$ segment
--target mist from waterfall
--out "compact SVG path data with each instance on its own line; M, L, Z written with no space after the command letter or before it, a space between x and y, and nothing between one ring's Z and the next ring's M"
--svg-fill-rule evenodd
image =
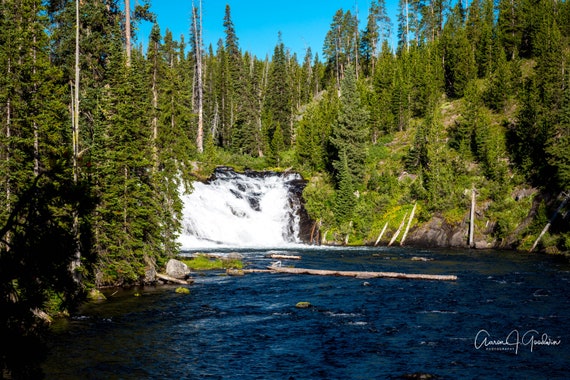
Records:
M225 247L253 248L284 247L299 243L299 212L300 202L291 196L290 184L303 178L297 173L252 172L238 173L229 168L223 167L217 169L211 179L205 183L194 181L192 194L181 195L184 203L182 226L183 230L179 240L182 250L192 250Z

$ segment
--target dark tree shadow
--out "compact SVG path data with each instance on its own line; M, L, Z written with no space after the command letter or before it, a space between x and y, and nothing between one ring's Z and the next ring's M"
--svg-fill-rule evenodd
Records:
M77 215L83 223L94 203L85 188L74 183L62 169L43 173L36 177L26 190L21 193L11 209L8 219L0 231L0 338L0 374L2 378L22 379L43 378L40 365L46 353L46 349L42 339L47 327L47 323L42 313L50 304L62 309L71 309L82 296L82 288L71 273L70 266L76 252L89 243L89 233L78 235L74 226L74 219ZM88 264L88 256L83 260Z

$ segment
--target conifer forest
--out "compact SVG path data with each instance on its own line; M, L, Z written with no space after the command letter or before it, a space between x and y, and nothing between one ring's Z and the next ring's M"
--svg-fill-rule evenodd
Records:
M535 249L557 254L570 251L570 229L564 206L557 217L550 220L570 189L570 2L563 0L400 0L397 20L388 18L385 0L373 0L363 21L352 11L340 9L330 17L330 26L321 51L308 47L302 57L291 53L279 34L272 55L261 58L241 49L229 4L223 17L224 36L214 45L204 46L200 10L193 6L188 35L176 36L156 23L150 2L107 0L4 0L0 2L0 300L1 337L34 328L34 310L63 310L88 289L104 286L125 286L142 283L148 269L161 267L180 250L175 239L180 232L181 192L192 190L192 180L207 178L217 164L261 170L296 170L308 181L304 193L306 211L330 243L373 244L385 224L394 231L415 204L418 226L436 218L451 227L465 222L474 190L477 196L476 235L496 247L529 250L547 222L553 223ZM139 24L154 23L150 36L137 36ZM148 37L148 46L135 42Z

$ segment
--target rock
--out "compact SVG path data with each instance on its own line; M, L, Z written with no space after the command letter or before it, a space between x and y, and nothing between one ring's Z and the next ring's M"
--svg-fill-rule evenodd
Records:
M310 302L302 301L300 302L298 302L295 307L298 308L305 309L310 307L311 306Z
M227 255L227 259L230 260L241 260L245 257L243 255L237 252L231 252Z
M486 241L482 240L484 241L476 241L474 244L475 248L478 249L488 249L492 247L492 245Z
M166 267L166 273L168 276L176 278L181 279L185 278L190 272L188 266L184 263L178 260L174 259L170 259L167 264Z
M145 270L144 283L147 284L155 283L157 281L156 274L157 274L156 269L153 265L152 267L150 267Z
M188 288L184 287L180 287L176 288L175 292L179 294L190 294L190 290Z
M457 225L451 225L445 221L443 217L439 215L435 215L430 221L412 230L407 239L407 244L425 247L467 247L468 226L464 223Z

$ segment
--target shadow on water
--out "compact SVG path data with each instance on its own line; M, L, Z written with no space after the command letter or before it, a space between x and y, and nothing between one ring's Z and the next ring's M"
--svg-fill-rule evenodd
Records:
M178 295L169 287L138 290L138 297L131 291L117 293L106 302L87 305L69 321L61 321L53 328L49 343L50 353L43 367L48 379L91 378L148 379L152 378L355 379L409 378L422 373L444 378L486 378L498 376L504 378L566 378L570 355L568 313L570 309L570 265L554 258L508 252L354 248L300 249L288 250L303 256L300 262L283 261L281 265L338 270L395 271L411 273L456 274L460 279L453 282L354 278L275 274L251 274L241 277L229 277L217 272L196 276L189 295ZM270 263L265 251L242 251L250 268L262 268ZM310 301L311 307L302 310L295 307L298 301ZM533 346L521 338L528 332L535 338ZM433 260L415 261L414 256Z

